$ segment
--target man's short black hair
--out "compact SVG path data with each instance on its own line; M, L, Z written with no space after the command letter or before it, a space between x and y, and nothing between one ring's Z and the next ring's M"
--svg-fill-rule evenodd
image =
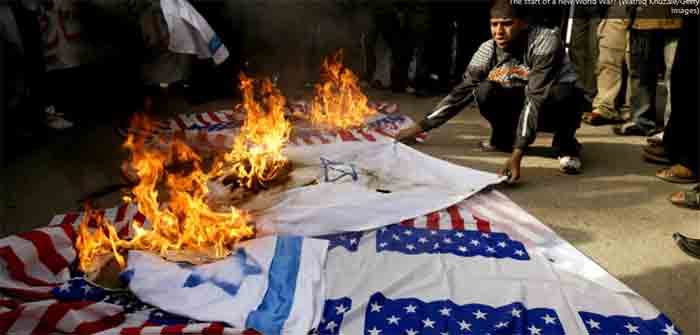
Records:
M525 7L518 5L512 4L511 0L489 0L490 14L490 18L511 18L526 19Z

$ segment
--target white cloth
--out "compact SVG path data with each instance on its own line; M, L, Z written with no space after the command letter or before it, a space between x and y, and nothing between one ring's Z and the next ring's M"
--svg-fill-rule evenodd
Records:
M267 237L244 242L229 258L210 264L195 266L172 263L150 253L130 251L127 270L122 274L129 281L129 289L142 301L158 307L168 312L201 321L214 322L224 322L235 328L251 328L265 334L304 334L320 321L325 293L323 274L328 242L323 240L287 236L283 237Z
M167 23L170 37L169 44L169 50L177 53L192 54L196 55L200 58L212 58L217 65L223 62L229 57L229 52L218 36L207 22L195 9L190 3L185 0L161 0L161 5L164 17Z
M384 138L375 142L351 142L309 146L287 147L284 154L297 166L304 165L317 167L321 182L315 185L293 189L280 194L277 204L256 214L256 222L259 234L289 234L307 236L316 236L343 232L367 230L399 222L446 208L491 185L499 183L503 178L493 174L459 166L429 156L398 142Z

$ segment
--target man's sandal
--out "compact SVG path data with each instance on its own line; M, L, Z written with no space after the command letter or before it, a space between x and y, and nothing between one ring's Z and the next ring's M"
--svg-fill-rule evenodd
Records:
M679 233L674 233L673 238L676 243L681 250L688 255L697 259L700 259L700 240L687 237Z
M673 183L686 184L695 183L699 181L698 176L694 175L688 168L680 164L676 164L670 167L658 170L656 174L657 177L665 181Z
M681 191L673 193L668 199L673 204L679 207L700 210L700 185L696 185L695 187L688 191ZM682 198L678 197L682 195Z
M614 125L624 123L624 120L621 119L609 118L606 117L601 114L594 112L590 112L592 113L587 113L582 117L582 121L592 126Z

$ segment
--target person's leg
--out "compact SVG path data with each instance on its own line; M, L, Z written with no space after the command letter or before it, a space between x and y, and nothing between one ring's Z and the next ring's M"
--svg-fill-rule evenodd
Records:
M665 67L664 80L666 87L667 94L664 115L664 126L667 125L671 113L672 101L672 89L671 74L678 43L678 36L675 31L671 32L664 32L663 41L663 56Z
M658 43L656 43L656 31L633 30L630 32L631 53L630 57L631 63L631 85L633 90L632 103L632 123L644 133L651 132L655 127L655 107L657 79L657 73L658 55L661 51L656 48Z
M490 141L491 146L504 151L511 151L514 143L519 116L523 107L524 99L524 91L520 89L505 88L496 82L488 81L484 81L479 86L477 90L477 102L479 110L482 115L490 123L492 130Z
M606 119L622 119L616 108L615 101L621 91L623 80L623 68L625 61L625 39L626 33L625 28L620 19L606 19L601 22L600 31L599 53L598 57L597 70L598 74L597 81L597 93L593 102L593 111Z
M553 131L554 135L552 145L558 152L558 156L580 157L580 145L575 136L577 130L580 126L580 113L583 101L582 93L574 84L568 83L562 83L552 87L549 97L543 107L541 124L547 125L545 131Z

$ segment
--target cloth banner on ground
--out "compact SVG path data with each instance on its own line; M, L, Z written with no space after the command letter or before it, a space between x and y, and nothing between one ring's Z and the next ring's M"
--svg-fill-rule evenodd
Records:
M266 237L245 242L230 256L223 260L209 264L194 266L170 262L152 254L135 251L129 253L128 267L122 275L128 278L129 288L140 300L173 314L201 321L224 322L236 328L253 328L264 334L303 334L318 324L324 301L325 285L323 278L323 269L328 241L324 240L286 236L282 237Z

